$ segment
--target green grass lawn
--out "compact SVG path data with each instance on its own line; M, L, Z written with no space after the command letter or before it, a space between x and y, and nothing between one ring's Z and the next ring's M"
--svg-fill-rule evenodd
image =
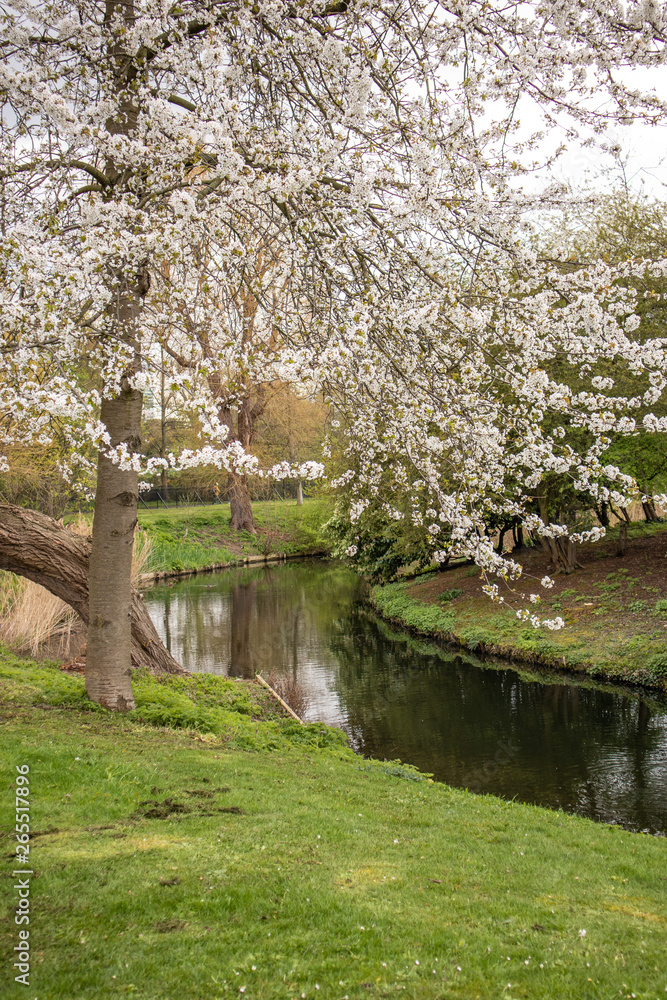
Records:
M151 554L145 571L174 571L199 569L212 564L233 562L247 555L268 554L291 555L327 551L331 545L321 536L321 526L331 516L332 502L327 498L308 498L300 508L295 501L269 501L253 503L253 513L257 529L257 536L244 532L230 532L230 509L228 504L199 507L183 507L139 512L139 525L149 535L151 542Z
M216 679L136 679L138 710L125 719L86 709L82 678L4 656L0 665L5 861L1 939L5 997L72 998L138 997L153 1000L213 1000L219 998L358 1000L369 997L596 1000L627 996L655 1000L667 992L666 842L563 814L450 789L404 766L368 762L354 756L334 730L279 721L253 685ZM11 970L17 935L13 881L13 785L16 765L29 764L33 839L31 847L30 988L13 983ZM146 724L160 714L172 729Z

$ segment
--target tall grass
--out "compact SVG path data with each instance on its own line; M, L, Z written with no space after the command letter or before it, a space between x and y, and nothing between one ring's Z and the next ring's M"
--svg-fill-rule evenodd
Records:
M77 613L59 598L32 581L9 573L0 573L0 641L16 652L37 656L48 644L50 653L66 659L70 657L72 641L75 636L80 636L84 626ZM133 554L132 583L135 587L139 576L151 556L151 540L147 533L139 529L136 533ZM90 528L89 521L80 513L77 520L67 525L68 529L79 535L88 535Z
M0 581L0 640L11 649L36 656L45 644L57 640L57 651L64 656L68 656L72 631L80 620L76 612L57 597L42 587L25 578L4 572Z
M149 534L138 525L135 531L131 577L132 586L137 587L139 577L146 569L148 564L151 560L152 554L153 542Z

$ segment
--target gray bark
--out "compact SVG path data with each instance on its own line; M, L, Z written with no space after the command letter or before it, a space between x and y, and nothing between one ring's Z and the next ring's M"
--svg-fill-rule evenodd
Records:
M137 521L138 477L136 472L122 470L100 451L98 458L96 495L89 569L89 615L86 666L86 691L91 699L111 709L125 711L134 708L131 686L131 621L132 599L131 574L133 541ZM142 395L137 391L126 386L116 398L102 400L101 417L111 438L111 445L126 444L130 453L139 449Z

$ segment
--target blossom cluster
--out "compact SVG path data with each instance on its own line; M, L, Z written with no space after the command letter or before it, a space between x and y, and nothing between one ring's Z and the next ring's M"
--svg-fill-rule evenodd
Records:
M0 122L3 198L0 387L0 442L12 445L66 438L73 452L100 448L122 468L144 474L156 468L131 440L112 444L99 416L101 399L148 391L159 380L196 414L211 443L161 460L174 469L205 463L245 473L308 479L322 476L323 465L286 462L261 470L249 434L230 439L229 424L261 402L264 387L289 384L302 393L322 393L335 410L348 467L335 481L349 489L353 524L377 497L390 518L425 526L441 560L457 555L471 558L490 576L517 580L522 567L496 552L484 532L484 515L518 518L544 538L563 539L569 530L529 513L529 504L545 475L560 474L599 501L625 502L638 486L603 458L612 436L667 431L658 407L667 386L667 340L642 329L636 306L639 282L665 280L667 262L630 259L579 266L535 253L533 220L562 212L571 197L539 161L545 135L562 126L573 146L603 148L605 127L619 121L665 122L667 104L657 92L626 86L616 69L630 65L649 74L667 60L667 49L657 5L564 0L503 5L425 0L398 7L360 0L351 6L318 2L192 0L186 6L143 0L132 7L108 3L106 16L82 0L46 4L7 0L0 13L4 41L0 83L11 111ZM624 396L608 372L611 363L643 384L636 394ZM384 493L388 481L411 497L404 509ZM557 376L565 365L575 374L571 385ZM518 122L534 121L530 135Z

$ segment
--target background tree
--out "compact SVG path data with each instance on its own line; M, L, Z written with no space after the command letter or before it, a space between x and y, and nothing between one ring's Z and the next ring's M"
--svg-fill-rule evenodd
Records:
M605 261L617 262L632 256L649 261L663 260L667 252L667 207L662 203L631 192L624 186L611 193L592 213L587 225L580 218L578 230L573 233L575 251L590 260L601 255ZM667 489L667 435L650 424L645 428L640 425L630 437L616 435L604 457L636 480L646 521L656 521L658 517L653 496ZM653 276L648 272L635 277L634 285L639 294L637 312L641 319L640 334L646 340L667 335L667 283L663 275ZM643 416L649 413L663 419L667 413L664 401L659 398L649 379L638 377L621 364L607 363L600 372L600 376L613 378L616 392L629 396L643 395Z
M275 391L268 400L257 429L256 453L263 465L270 466L286 455L291 465L320 460L328 412L321 399L314 397L313 393L289 383L275 386ZM299 478L296 482L296 497L298 506L303 503L303 484Z
M198 248L199 272L190 280L173 281L171 274L165 291L169 313L176 311L181 315L185 336L173 336L170 331L162 338L161 347L184 371L196 373L203 379L214 403L218 424L226 430L225 442L243 456L252 454L258 423L271 397L280 390L281 383L275 370L275 362L280 340L274 319L278 302L275 289L272 296L274 311L268 315L252 288L264 287L270 281L271 259L262 246L252 258L249 250L243 272L226 277L224 266L219 266L211 240ZM226 495L230 502L231 530L256 533L246 470L230 463L227 469ZM189 286L190 296L184 291Z
M569 214L540 239L540 252L553 253L556 247L564 271L610 264L621 264L631 259L637 261L633 273L620 281L630 286L637 295L636 313L638 318L637 340L643 344L665 336L665 281L660 269L653 271L653 264L663 259L667 250L667 216L664 205L631 193L624 187L574 214ZM609 428L605 436L607 447L600 453L600 463L618 468L636 484L646 520L658 519L652 496L665 490L667 468L667 436L657 428L666 414L665 403L649 372L639 368L625 357L601 358L588 365L583 378L574 364L560 364L557 377L575 393L590 389L606 391L614 408L626 414L628 425L619 432ZM600 480L595 498L575 490L572 477L551 477L542 490L542 515L558 519L558 508L570 507L570 520L580 518L592 507L603 527L609 526L611 513L627 525L627 513L621 500ZM594 436L579 428L568 428L568 439L578 438L577 450L593 444ZM633 405L629 407L624 404L625 399L633 399Z

